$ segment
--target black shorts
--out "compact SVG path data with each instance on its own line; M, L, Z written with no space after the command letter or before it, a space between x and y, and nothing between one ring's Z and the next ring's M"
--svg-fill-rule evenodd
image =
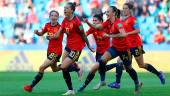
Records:
M81 53L81 52L82 51L72 50L69 48L65 47L65 50L69 53L68 57L74 61L78 61L79 57Z
M97 52L96 53L96 61L97 61L101 58L103 54L101 54Z
M142 46L137 46L139 47L135 47L130 49L131 53L134 57L137 57L145 53L145 51L144 51Z
M49 60L53 60L55 62L59 62L60 60L61 55L57 55L56 53L50 52L52 53L47 53L47 57Z
M124 51L117 51L116 48L112 47L110 47L107 51L111 54L112 58L114 58L118 56L120 57L123 62L124 65L127 66L131 65L132 63L132 56L130 50Z

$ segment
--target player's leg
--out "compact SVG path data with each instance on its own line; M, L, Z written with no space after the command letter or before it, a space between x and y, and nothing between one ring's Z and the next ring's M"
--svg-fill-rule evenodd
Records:
M117 66L116 67L116 74L115 72L116 76L114 77L116 77L116 81L112 83L112 88L120 89L118 88L120 88L120 84L123 71L124 69L123 62L118 56L118 60L117 61L119 65Z
M83 72L83 68L81 68L75 61L73 64L69 65L70 66L66 69L70 72L74 71L77 72L78 76L78 80L81 80L82 78ZM71 53L71 49L70 49L66 47L63 54L62 58L62 62L67 56L68 58L70 51Z
M131 49L131 51L134 56L137 63L140 68L143 68L152 73L158 76L161 82L161 84L165 84L165 77L163 73L156 70L156 68L154 68L151 64L145 63L144 62L143 54L145 53L142 48L141 45L140 47L136 47Z
M100 89L101 86L105 86L106 85L105 78L105 74L100 74L100 71L98 71L100 76L100 82L99 83L95 85L93 89L97 90ZM101 58L103 54L101 54L97 52L96 53L96 63L99 59L100 61L100 57ZM99 69L98 68L98 70L99 70Z
M46 60L45 60L43 64L39 67L39 71L34 78L34 79L30 85L28 85L24 86L24 90L30 92L31 92L35 85L43 78L44 70L49 67L51 63L52 63L54 62L48 59Z
M111 60L111 59L116 57L116 53L115 52L111 53L112 52L112 48L109 49L109 50L104 53L102 57L98 60L97 64L94 65L88 75L85 81L82 86L78 89L78 93L79 92L83 91L86 87L92 80L94 77L97 70L99 69L100 73L100 74L104 74L105 72L105 66L107 62L107 61Z
M81 53L81 51L71 51L68 56L64 59L60 67L61 68L63 73L63 77L67 85L68 89L68 91L62 95L69 95L74 94L74 91L72 86L71 77L69 71L67 69L69 66L78 60Z
M60 69L58 65L57 64L58 61L59 63L60 59L61 56L56 56L55 58L54 56L53 63L52 62L50 66L53 72L61 71L60 70Z
M142 84L143 83L139 82L137 72L133 69L131 65L132 63L132 56L130 51L126 51L128 52L121 52L120 55L121 60L122 60L125 67L126 71L130 76L134 82L135 86L135 91L133 92L138 93L140 92L140 87L141 89Z

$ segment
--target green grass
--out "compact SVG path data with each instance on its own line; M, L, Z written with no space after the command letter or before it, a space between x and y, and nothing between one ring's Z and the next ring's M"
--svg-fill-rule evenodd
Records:
M36 73L30 72L0 72L0 96L61 96L62 93L66 92L67 88L62 76L61 72L57 73L50 73L50 72L45 74L43 79L42 80L34 89L32 93L25 92L23 89L23 86L30 83L34 77ZM85 92L79 93L77 93L76 96L133 96L134 85L132 81L127 74L127 73L124 72L122 79L121 89L117 90L115 89L111 89L106 86L101 88L101 89L96 91L92 89L94 85L98 83L99 79L99 77L97 73L94 79L84 91ZM141 90L141 93L136 96L170 96L170 73L166 73L166 85L161 85L159 79L155 76L151 74L147 73L138 73L139 78L144 84L144 85ZM72 77L72 81L73 83L74 89L77 89L82 83L87 75L86 73L84 76L83 81L79 81L78 82L76 73L71 73ZM112 72L108 73L107 74L106 80L108 83L115 80L115 73L110 73Z

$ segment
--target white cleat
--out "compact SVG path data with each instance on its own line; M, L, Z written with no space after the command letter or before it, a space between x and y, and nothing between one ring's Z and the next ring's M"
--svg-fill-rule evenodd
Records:
M106 82L104 81L105 82L100 82L92 88L95 90L99 90L102 86L106 86Z
M75 95L75 94L74 90L69 90L65 93L61 95L66 96Z

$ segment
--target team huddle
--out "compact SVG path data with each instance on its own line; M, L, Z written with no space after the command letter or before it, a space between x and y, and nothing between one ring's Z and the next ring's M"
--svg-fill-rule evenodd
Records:
M100 80L98 84L93 89L99 89L101 87L106 85L105 78L105 73L109 70L116 68L116 80L108 85L109 88L114 88L119 89L121 86L121 78L123 70L127 70L126 71L134 82L135 88L133 93L139 93L143 83L138 80L138 76L136 71L132 66L132 57L134 57L139 67L143 68L152 73L156 75L160 80L161 84L165 84L165 79L164 75L161 71L157 71L151 64L144 63L143 54L145 53L142 46L142 41L139 35L140 30L135 16L132 15L133 5L130 3L125 3L123 6L123 10L122 12L114 6L110 6L105 13L107 17L106 21L103 20L103 13L97 14L92 15L93 20L93 24L86 19L83 19L85 23L87 23L90 27L88 31L84 32L83 26L80 20L74 13L76 7L76 3L69 2L65 5L64 9L64 13L65 17L61 24L61 25L56 21L59 17L59 13L53 9L49 14L50 22L46 23L45 26L40 33L37 29L33 32L39 36L43 36L47 32L47 38L49 41L47 52L47 58L41 66L40 65L39 71L30 85L24 86L24 90L30 92L32 91L34 87L43 77L44 72L46 68L51 67L53 72L62 71L63 77L68 88L68 91L61 95L73 95L76 93L73 89L70 72L77 72L79 80L83 79L82 78L82 68L76 63L78 60L86 44L90 51L95 52L95 50L91 47L87 38L88 35L92 34L96 42L96 64L93 65L86 78L84 82L76 92L82 92L93 79L95 77L95 73L98 71L100 75ZM64 52L62 52L62 48L63 34L67 34L67 39L66 46ZM117 63L111 64L106 65L108 61L112 60L112 59L118 57ZM62 63L57 65L57 61L58 63L62 55ZM110 43L110 38L112 40Z

